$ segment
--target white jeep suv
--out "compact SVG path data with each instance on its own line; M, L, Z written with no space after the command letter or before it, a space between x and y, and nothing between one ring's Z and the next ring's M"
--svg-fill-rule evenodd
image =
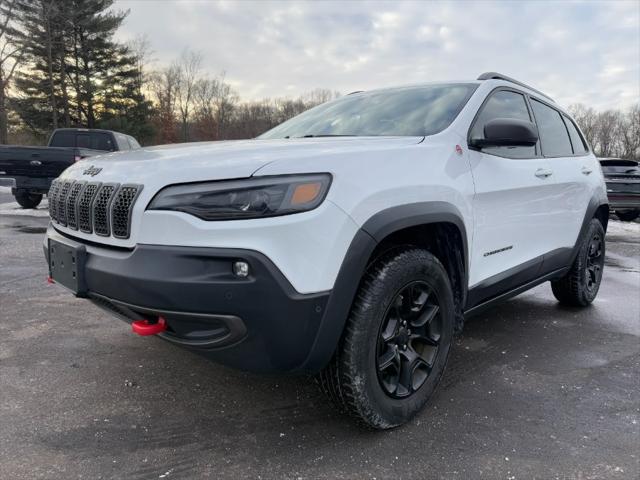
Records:
M454 334L469 315L549 280L555 296L562 303L585 307L595 299L602 276L608 211L606 191L600 167L574 121L546 95L506 76L487 72L474 81L429 84L354 93L309 110L253 140L171 145L105 155L72 165L56 180L50 192L51 220L45 243L51 282L57 282L127 321L140 335L154 335L233 367L260 372L317 373L321 387L348 412L375 428L389 428L407 421L423 407L443 374Z

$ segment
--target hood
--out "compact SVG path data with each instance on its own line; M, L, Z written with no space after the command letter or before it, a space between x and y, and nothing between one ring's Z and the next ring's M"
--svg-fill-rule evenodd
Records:
M106 182L129 183L137 183L152 187L178 183L251 177L258 170L268 164L282 160L303 159L385 148L391 148L415 144L422 141L424 137L327 137L315 138L265 140L249 140L176 144L144 148L134 151L118 152L97 156L78 162L66 170L61 176L62 178Z

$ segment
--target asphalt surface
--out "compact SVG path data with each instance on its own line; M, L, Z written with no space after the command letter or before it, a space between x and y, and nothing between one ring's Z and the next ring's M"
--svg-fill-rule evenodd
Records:
M482 479L638 479L640 475L640 224L612 223L603 285L595 304L584 310L560 308L547 283L469 321L455 347L441 387L426 409L409 425L387 432L373 432L360 428L330 408L310 378L256 376L222 367L155 338L142 338L131 334L127 325L54 285L47 284L41 244L47 219L43 209L35 216L23 216L7 203L12 200L5 190L0 192L0 479L149 478L376 479Z

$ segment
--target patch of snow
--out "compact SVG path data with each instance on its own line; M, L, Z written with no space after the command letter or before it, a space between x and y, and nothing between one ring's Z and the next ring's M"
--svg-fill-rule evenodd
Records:
M640 223L632 222L622 222L617 220L611 219L608 224L607 233L609 235L624 235L629 234L636 235L640 235Z
M15 202L11 202L5 203L0 204L0 215L26 216L37 217L49 217L48 208L48 201L44 198L40 205L35 209L23 209L20 205Z

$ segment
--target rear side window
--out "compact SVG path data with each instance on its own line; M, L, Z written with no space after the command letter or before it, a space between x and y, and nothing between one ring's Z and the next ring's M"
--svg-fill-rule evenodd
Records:
M122 134L117 133L113 135L115 135L119 150L129 150L131 149L130 145L126 136Z
M573 153L577 155L584 154L588 151L586 147L583 139L572 120L565 116L562 117L566 125L569 134L573 149Z
M126 137L128 138L130 145L132 149L137 149L141 148L140 144L134 138L130 136Z
M55 147L75 147L76 145L75 132L59 131L54 133L50 141L50 146Z
M109 134L96 132L91 132L91 146L88 148L105 151L111 151L115 150L111 136Z
M573 154L570 139L561 114L554 109L534 99L531 100L532 107L538 128L541 144L542 154L547 157L553 157L572 156Z
M499 90L491 95L482 108L471 130L471 139L484 139L484 125L491 120L499 118L515 119L531 121L531 119L524 95L516 92L505 90ZM484 153L506 157L515 158L532 158L536 156L535 147L488 147L483 149Z

